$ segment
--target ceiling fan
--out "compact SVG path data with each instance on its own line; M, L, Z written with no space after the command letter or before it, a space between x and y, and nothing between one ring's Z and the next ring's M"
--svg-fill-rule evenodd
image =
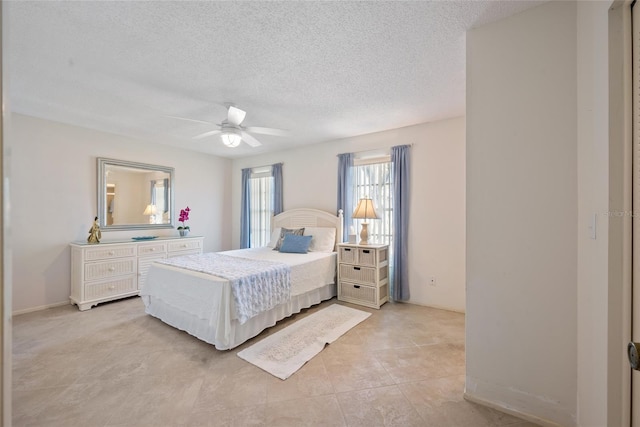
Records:
M214 125L219 127L219 129L208 131L193 137L193 139L201 139L216 134L220 133L222 141L226 146L233 148L237 147L243 141L253 148L263 144L248 132L262 134L280 136L285 136L289 133L283 130L263 127L247 127L241 125L246 115L246 112L232 105L227 105L227 118L218 124L205 121L172 116L169 117L178 119Z

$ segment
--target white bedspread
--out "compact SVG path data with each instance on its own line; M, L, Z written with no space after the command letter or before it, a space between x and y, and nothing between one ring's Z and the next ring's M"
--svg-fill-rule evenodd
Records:
M242 324L259 313L270 309L290 299L291 291L290 267L284 263L267 260L224 255L217 253L203 253L205 254L190 255L157 261L164 264L204 273L227 279L230 283L238 321Z
M146 312L179 329L186 331L204 341L212 344L221 350L233 348L259 333L267 327L272 326L279 320L312 305L335 296L336 253L326 253L316 252L305 254L292 254L280 253L269 248L256 248L223 252L223 255L270 260L285 263L291 267L291 299L240 324L233 299L230 281L223 278L155 262L151 265L146 279L140 293L145 305Z
M335 283L336 267L336 253L310 252L306 254L288 253L282 253L266 246L259 248L254 248L226 251L221 253L230 256L251 259L273 261L286 264L291 267L291 294L292 296L301 294L317 288L326 284Z

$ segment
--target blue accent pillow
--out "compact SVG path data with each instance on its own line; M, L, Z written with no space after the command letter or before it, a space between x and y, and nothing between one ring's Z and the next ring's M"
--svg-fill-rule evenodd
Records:
M282 228L281 227L280 236L278 240L273 248L273 250L279 251L280 248L283 242L285 235L289 234L293 234L301 236L305 234L304 233L305 228L294 229Z
M313 236L301 236L293 234L286 234L280 247L279 251L282 253L301 253L306 254L310 245Z

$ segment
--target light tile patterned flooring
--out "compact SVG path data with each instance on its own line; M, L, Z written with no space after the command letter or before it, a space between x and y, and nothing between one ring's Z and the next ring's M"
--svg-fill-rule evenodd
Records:
M350 305L374 314L329 346L284 382L237 357L236 352L301 318L337 301L331 300L286 319L247 343L231 351L220 351L145 314L142 301L137 297L98 306L80 313L75 306L65 306L17 316L13 320L13 426L20 426L259 426L494 426L533 427L531 423L463 400L464 376L464 315L415 305L387 303L379 310Z

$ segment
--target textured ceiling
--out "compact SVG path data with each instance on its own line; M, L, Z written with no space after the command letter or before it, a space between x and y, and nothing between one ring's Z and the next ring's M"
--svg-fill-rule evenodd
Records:
M505 17L544 2L540 1L242 2L173 2L26 1L5 3L9 32L7 49L10 109L20 113L231 158L262 153L463 115L465 103L465 30ZM218 135L196 141L191 138L216 126L170 118L176 116L219 123L226 117L225 103L232 103L248 112L243 125L274 127L291 131L288 137L255 135L264 145L255 149L244 144L233 150L222 145Z

